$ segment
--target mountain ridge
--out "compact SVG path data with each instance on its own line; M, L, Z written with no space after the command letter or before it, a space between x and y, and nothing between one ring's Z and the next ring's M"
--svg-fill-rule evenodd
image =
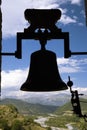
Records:
M38 103L44 105L50 105L57 106L61 106L70 100L70 95L63 93L62 94L60 93L61 94L57 93L53 94L55 93L51 94L44 94L46 95L42 94L37 96L36 95L32 97L32 96L28 98L24 98L23 100L28 102L31 103Z
M45 114L52 113L59 107L57 106L46 105L38 104L34 104L26 102L21 100L15 99L8 99L10 98L1 100L0 105L6 104L5 105L11 104L15 106L18 110L20 113L25 114L34 114L32 115L41 114Z
M10 97L9 98L14 99L19 99L27 102L30 103L37 104L35 103L39 104L46 105L61 106L70 100L71 97L70 94L68 94L64 92L60 93L62 92L58 93L60 92L49 92L43 93L44 92L40 93L31 93L27 94L27 92L23 97L19 97L21 98L15 96L14 94L13 97ZM7 98L9 97L5 97L6 98Z

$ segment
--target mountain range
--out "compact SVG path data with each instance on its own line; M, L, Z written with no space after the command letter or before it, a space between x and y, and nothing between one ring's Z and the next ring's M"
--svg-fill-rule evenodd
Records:
M6 97L4 98L16 99L21 100L28 103L35 104L47 105L56 106L61 106L70 101L71 99L71 94L68 94L64 92L50 92L46 93L32 93L24 94L24 96L20 97L16 97L14 94L12 98L12 96L10 97ZM81 97L87 99L87 95L84 95ZM4 99L3 96L2 99Z
M53 93L49 94L43 94L45 93L31 96L28 98L27 97L21 100L27 101L25 102L36 104L36 103L39 104L46 105L57 106L61 106L70 101L70 97L71 99L70 95L64 93L60 94L59 93L57 94L58 93L53 94L55 93L51 94Z
M37 104L32 104L25 101L14 99L3 99L2 101L1 99L0 105L6 105L11 104L15 106L18 110L20 113L24 114L28 115L26 114L32 115L36 115L46 114L50 113L48 114L53 113L57 108L58 110L58 106L45 105Z
M62 111L62 106L66 105L67 103L69 107L71 106L71 108L68 108L66 106L67 111L68 109L71 110L72 108L70 101L70 96L68 95L63 94L65 95L63 95L59 94L61 95L49 96L49 95L45 97L43 95L41 98L41 95L36 97L29 98L25 98L23 101L23 99L19 100L20 99L14 99L10 98L2 99L0 102L0 104L13 104L18 110L20 112L23 114L35 114L33 115L38 114L44 114L53 113L58 109L59 112L60 107ZM81 108L83 108L81 109L86 108L87 104L85 103L87 103L87 99L80 99L81 103ZM85 104L85 108L84 106Z

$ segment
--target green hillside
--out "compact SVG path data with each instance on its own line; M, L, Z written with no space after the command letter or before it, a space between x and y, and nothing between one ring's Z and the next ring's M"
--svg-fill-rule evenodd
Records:
M72 102L69 102L64 105L58 108L55 112L55 114L63 114L67 112L71 112L71 114L73 109L71 103ZM83 114L87 114L87 99L80 98L81 103L80 101L80 103L81 109Z
M36 115L41 114L39 115L44 114L52 113L59 107L55 106L50 106L38 104L31 104L27 102L21 101L23 100L11 99L4 99L2 100L1 100L0 104L12 104L17 108L20 113L25 114L30 114L28 115L32 114L30 115Z
M70 102L69 102L64 105L60 107L55 107L55 109L51 108L51 106L46 106L38 104L31 104L24 102L20 100L9 99L5 99L0 102L0 104L6 104L4 105L0 105L0 129L3 130L51 130L52 127L56 127L62 129L60 130L64 129L68 130L67 125L71 125L69 126L73 127L73 130L87 130L87 123L84 119L79 117L74 114L73 115L72 106ZM43 113L47 112L48 111L48 112L47 116L46 113L44 117L49 119L44 123L48 126L50 127L46 128L41 127L41 125L35 122L34 123L34 119L38 119L38 117L43 118L44 116L44 114L42 114ZM81 103L82 114L87 114L87 100L85 99L80 99ZM49 114L50 108L52 112L52 114ZM19 114L19 109L22 112L20 113ZM14 104L16 105L11 105ZM41 113L41 115L39 114ZM16 106L18 107L15 107ZM44 108L45 107L47 108ZM49 109L49 112L48 110ZM39 113L36 113L37 112Z
M73 130L75 129L76 130L87 130L87 118L84 119L83 117L78 117L77 115L73 114L72 108L73 110L72 106L70 102L67 103L56 110L55 113L56 116L49 118L49 120L45 123L51 127L52 126L56 127L63 128L67 129L67 124L73 127ZM81 99L79 100L83 102L79 103L81 104L81 108L83 116L85 113L87 116L87 100L85 99Z
M17 109L18 108L16 108L12 105L0 105L0 130L48 130L48 128L42 128L39 124L34 122L33 118L32 118L29 116L24 116L20 114L19 113Z

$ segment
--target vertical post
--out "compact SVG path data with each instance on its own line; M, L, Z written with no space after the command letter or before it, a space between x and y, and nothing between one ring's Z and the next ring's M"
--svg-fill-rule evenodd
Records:
M64 56L65 58L69 58L71 55L71 51L69 49L69 35L68 31L65 35L64 40Z
M85 11L86 21L86 27L87 25L87 0L84 0Z
M1 54L2 44L2 18L1 5L1 0L0 1L0 52ZM0 54L0 95L1 97L1 67L2 59L1 58L2 58Z
M16 40L17 44L17 49L15 53L15 57L19 59L21 59L22 55L22 49L21 40L20 33L17 33L17 42Z

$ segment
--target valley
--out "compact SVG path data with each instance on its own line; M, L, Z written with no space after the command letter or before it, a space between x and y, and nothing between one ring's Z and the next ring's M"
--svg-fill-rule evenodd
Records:
M3 130L5 130L2 128L6 127L6 130L16 130L15 127L14 129L16 123L17 130L74 130L74 129L79 130L86 130L87 126L87 122L82 118L79 117L74 114L73 115L72 107L70 102L68 102L61 106L56 106L36 104L31 104L20 100L12 99L5 99L0 102L0 129ZM82 99L80 100L84 102L81 102L82 113L85 114L87 114L87 104L85 103L83 103L87 101L86 99Z

